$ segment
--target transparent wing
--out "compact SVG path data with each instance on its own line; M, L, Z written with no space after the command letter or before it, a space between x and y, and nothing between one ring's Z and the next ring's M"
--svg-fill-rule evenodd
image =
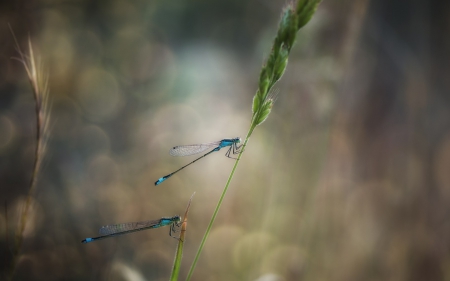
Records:
M119 224L102 226L99 231L100 236L101 235L107 235L116 234L129 231L136 230L143 228L149 228L153 226L156 227L160 225L160 220L151 220L149 221L137 222L121 223Z
M218 142L205 143L201 144L187 145L176 146L174 147L169 151L170 155L175 156L187 156L197 154L209 149L217 147L220 145L221 141L216 141Z

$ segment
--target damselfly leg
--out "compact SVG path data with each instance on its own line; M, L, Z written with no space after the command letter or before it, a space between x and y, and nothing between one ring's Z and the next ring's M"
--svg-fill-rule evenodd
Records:
M239 154L242 147L242 145L238 145L235 141L235 143L233 143L233 146L232 144L226 153L225 156L231 159L238 159L234 157L232 157L230 155L232 151L233 155Z

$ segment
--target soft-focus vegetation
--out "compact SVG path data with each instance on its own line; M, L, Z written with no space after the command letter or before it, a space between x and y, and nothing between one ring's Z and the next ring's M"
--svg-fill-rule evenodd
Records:
M250 105L259 81L257 75L272 42L285 1L122 1L8 1L0 5L0 197L8 210L0 212L0 280L6 276L12 259L13 237L26 199L33 168L36 135L34 101L23 65L10 58L18 55L7 23L15 32L20 46L26 50L29 33L34 47L48 69L52 103L51 135L32 202L15 280L168 280L177 243L164 228L146 231L84 245L79 241L96 233L100 225L182 214L193 191L197 191L190 209L188 238L185 244L180 279L185 277L234 161L215 153L176 175L160 187L153 186L155 180L191 160L169 156L168 151L174 145L204 142L245 135L251 115ZM269 118L255 131L242 159L193 276L193 280L444 280L450 279L448 207L450 203L450 134L449 63L448 23L449 3L442 1L409 2L405 1L324 1L311 21L303 28L290 55L288 68L278 86L281 93Z
M30 38L28 41L28 48L26 53L23 52L18 44L13 31L11 30L12 35L16 44L16 50L18 54L14 59L22 64L27 75L33 95L35 106L35 123L36 133L33 166L25 202L19 215L20 217L14 236L14 243L12 249L12 260L10 267L9 280L13 279L22 247L25 229L29 218L32 214L31 207L33 199L35 195L36 184L40 173L40 168L45 155L46 146L46 142L49 136L48 125L50 121L50 113L49 104L50 106L48 83L46 70L42 65L39 58L35 57L33 48ZM7 204L5 201L5 212L7 212ZM5 213L5 219L7 219L7 213Z

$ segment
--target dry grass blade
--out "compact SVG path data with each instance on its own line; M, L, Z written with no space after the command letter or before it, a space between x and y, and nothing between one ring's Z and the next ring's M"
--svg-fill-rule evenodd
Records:
M36 186L37 178L45 151L48 129L48 123L50 118L49 101L48 76L46 75L42 65L38 59L36 59L30 37L28 41L28 48L29 55L27 55L21 50L13 31L10 26L11 31L16 45L16 49L20 57L14 57L12 58L22 63L27 73L28 78L32 88L35 101L36 125L36 141L35 156L32 175L30 180L26 202L21 215L20 216L20 220L15 235L15 243L13 253L13 258L9 277L12 281L17 264L18 258L23 242L23 235L27 221L28 215L31 206L31 201Z
M188 213L192 199L195 194L195 192L193 193L188 203L183 219L181 227L180 235L177 249L173 267L171 276L170 280L173 281L179 280L178 279L180 269L183 251L184 244L185 240L185 236L187 225L187 219Z

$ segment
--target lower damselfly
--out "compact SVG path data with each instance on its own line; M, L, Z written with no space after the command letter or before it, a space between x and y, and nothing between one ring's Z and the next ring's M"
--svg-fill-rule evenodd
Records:
M202 152L208 149L215 148L207 153L191 162L175 171L165 176L158 179L155 183L155 185L159 185L166 180L179 171L199 160L214 152L218 151L222 148L229 147L229 148L225 155L230 158L234 158L230 156L231 153L238 154L242 145L238 145L242 140L239 137L231 139L224 139L219 141L208 143L190 145L186 145L176 146L171 149L169 153L173 156L187 156L197 154Z
M165 217L157 220L153 220L140 222L135 222L123 223L111 225L102 226L99 231L100 236L91 238L87 238L81 241L83 243L87 243L99 240L110 237L121 235L153 228L157 228L170 225L169 235L175 238L177 237L172 236L172 232L175 232L175 226L179 227L180 225L179 223L181 220L179 215L171 217Z

